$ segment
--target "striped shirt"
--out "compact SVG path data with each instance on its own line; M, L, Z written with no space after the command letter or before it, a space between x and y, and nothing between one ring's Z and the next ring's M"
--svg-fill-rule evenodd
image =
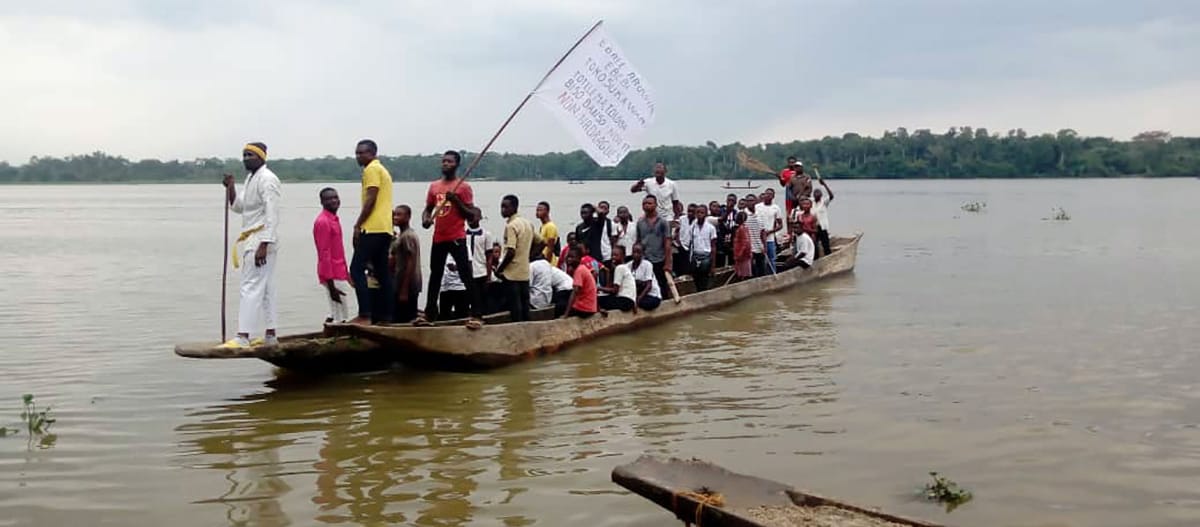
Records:
M748 229L748 234L750 238L752 253L757 254L764 254L764 244L762 238L763 227L756 214L748 212L746 222L745 220L743 227Z

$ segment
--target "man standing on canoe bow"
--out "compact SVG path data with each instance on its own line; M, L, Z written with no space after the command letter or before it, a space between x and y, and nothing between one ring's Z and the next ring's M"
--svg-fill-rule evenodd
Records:
M438 299L447 256L453 258L456 269L466 288L470 306L470 318L466 325L470 329L479 329L483 325L482 316L481 292L473 285L472 266L466 246L466 218L474 215L473 191L471 186L456 175L462 156L456 151L451 150L444 153L441 162L442 177L430 183L426 198L426 206L422 214L422 224L424 228L434 227L430 260L430 276L428 281L426 306L424 315L418 317L414 324L419 326L430 325L433 315L438 312Z
M227 191L227 199L231 209L242 215L242 227L232 252L234 267L241 270L240 284L239 325L237 336L223 344L222 348L244 348L260 344L271 346L278 345L276 334L277 318L277 294L274 272L277 255L277 234L281 193L279 178L266 166L267 148L263 142L253 142L243 148L243 166L248 171L241 196L237 193L234 177L230 174L224 174L223 183ZM265 327L264 339L251 341L250 335Z

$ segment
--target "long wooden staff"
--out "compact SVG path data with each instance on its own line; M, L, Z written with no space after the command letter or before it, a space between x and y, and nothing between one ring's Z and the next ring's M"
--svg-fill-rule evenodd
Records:
M515 117L550 76L583 41L602 25L604 20L600 20L575 42L568 50L547 72L532 90L525 96L479 153L472 161L464 173L450 193L454 193L459 185L468 178L498 138Z
M221 285L221 312L220 316L221 326L221 342L226 342L226 304L227 274L229 262L229 232L228 228L229 222L229 213L230 209L228 197L228 188L224 188L223 196L224 212L224 241L222 254L223 256L223 265Z

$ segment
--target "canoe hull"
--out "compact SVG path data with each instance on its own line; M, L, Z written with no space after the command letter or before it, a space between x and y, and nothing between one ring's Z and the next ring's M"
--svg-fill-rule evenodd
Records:
M854 515L859 515L912 527L944 527L927 521L901 517L803 491L778 482L732 472L713 464L699 460L661 459L649 456L644 456L632 463L616 467L611 474L613 482L673 512L682 520L698 525L732 527L770 527L745 511L758 507L833 507ZM696 492L701 492L720 495L720 502L700 505Z
M499 367L553 353L592 339L649 326L698 312L717 309L752 297L852 271L856 262L858 243L862 234L849 238L835 238L835 252L819 260L808 270L794 269L693 294L694 286L685 278L677 283L685 299L680 303L666 301L656 310L637 314L614 312L585 319L572 318L521 323L490 323L477 331L468 330L459 324L418 327L407 325L361 326L341 324L327 325L324 332L282 337L280 346L229 350L214 347L211 343L182 344L175 347L176 354L183 357L212 359L257 358L287 369L325 373L381 370L397 365L450 370L481 370ZM713 285L723 284L729 271L713 276ZM501 315L490 319L500 321L507 315Z
M668 320L694 313L720 308L752 297L852 271L856 262L859 235L848 239L840 239L837 250L816 262L809 270L794 269L685 296L682 302L665 301L657 310L639 313L611 312L605 316L597 315L587 319L571 318L515 324L485 325L481 330L472 331L462 327L365 326L345 325L331 325L326 328L335 334L356 336L376 341L407 356L403 362L446 364L455 368L484 369L502 366L557 352L569 346L611 334L663 323Z

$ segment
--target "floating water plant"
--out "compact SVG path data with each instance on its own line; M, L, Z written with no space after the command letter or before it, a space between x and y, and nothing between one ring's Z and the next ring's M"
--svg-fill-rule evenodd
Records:
M944 504L947 512L952 511L957 507L970 501L973 497L971 492L962 488L955 482L935 472L930 472L933 482L925 485L922 491L923 497L930 501L934 501Z

